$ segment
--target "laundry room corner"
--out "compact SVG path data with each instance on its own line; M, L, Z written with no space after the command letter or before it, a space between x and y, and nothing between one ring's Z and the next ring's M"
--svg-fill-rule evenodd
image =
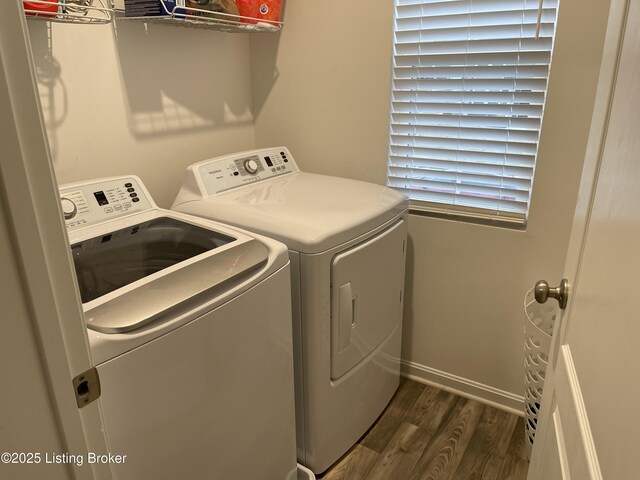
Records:
M552 69L527 230L475 224L420 215L413 211L409 218L409 231L402 361L404 375L516 412L522 412L522 297L539 277L559 277L568 243L601 59L609 2L589 1L590 15L584 15L585 1L563 0L560 12ZM333 0L311 7L299 1L287 4L287 27L277 37L264 41L257 35L251 41L255 123L256 147L286 144L307 171L385 184L387 175L394 13L393 2L340 2Z
M6 0L0 10L0 259L2 273L0 363L0 479L169 480L180 478L227 480L399 480L483 478L497 480L634 480L640 420L634 416L640 385L632 380L640 358L637 289L640 231L640 0L322 0Z

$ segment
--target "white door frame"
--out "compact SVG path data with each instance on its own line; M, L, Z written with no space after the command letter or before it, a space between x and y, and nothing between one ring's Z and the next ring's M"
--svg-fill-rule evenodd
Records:
M579 455L587 468L582 478L600 479L602 476L578 382L570 350L563 347L570 322L573 296L571 292L579 278L580 266L607 132L630 0L611 0L611 3L595 102L578 197L564 269L564 277L572 282L566 314L562 314L554 327L548 371L545 382L551 387L558 382L562 386L557 392L545 387L537 431L528 474L528 480L547 479L551 473L550 464L557 460L564 475L569 471L569 464L576 461ZM547 442L564 442L560 425L560 416L556 410L559 396L564 397L564 418L575 419L580 423L576 427L583 431L582 444L567 445L567 458L561 455L555 459L547 455L549 451ZM572 408L576 411L566 415L566 408Z
M87 452L107 453L108 449L103 427L99 400L81 409L77 407L72 382L73 378L93 366L83 314L75 279L68 241L59 203L56 182L39 101L28 33L21 0L4 1L0 13L0 115L2 119L0 131L0 180L1 192L0 205L11 238L15 261L21 277L9 279L22 285L23 297L14 299L27 305L33 338L40 350L40 363L50 394L49 403L56 414L60 438L66 453L86 456ZM76 479L113 479L110 465L88 465L86 461L80 466L74 464L68 465ZM37 437L38 431L24 433ZM2 438L3 443L10 444L11 439ZM22 406L15 405L16 413Z

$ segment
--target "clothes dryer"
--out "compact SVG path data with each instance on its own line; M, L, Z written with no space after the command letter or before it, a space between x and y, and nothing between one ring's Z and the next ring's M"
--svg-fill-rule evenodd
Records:
M399 381L408 203L407 197L389 188L359 181L301 172L288 149L280 147L240 153L212 159L188 167L182 187L173 205L174 210L224 222L282 241L288 246L292 269L292 290L298 460L316 473L322 472L342 456L371 426L387 405L397 388Z

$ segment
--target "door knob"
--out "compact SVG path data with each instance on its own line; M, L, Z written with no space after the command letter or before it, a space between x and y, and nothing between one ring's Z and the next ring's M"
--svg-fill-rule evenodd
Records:
M536 283L534 290L534 294L535 300L539 303L544 304L548 298L554 298L558 301L560 309L566 309L568 298L568 291L569 283L567 279L562 279L559 287L550 288L548 282L541 280Z

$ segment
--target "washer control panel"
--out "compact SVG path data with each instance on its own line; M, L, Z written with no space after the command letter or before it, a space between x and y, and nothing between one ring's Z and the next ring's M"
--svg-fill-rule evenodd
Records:
M122 177L115 179L109 179L93 181L82 184L75 184L63 187L59 191L61 204L67 229L72 230L96 224L133 213L139 212L153 208L152 202L148 199L146 191L137 179L132 177Z
M199 165L196 171L205 188L207 195L211 195L259 181L272 178L299 170L289 151L282 147L220 157Z

